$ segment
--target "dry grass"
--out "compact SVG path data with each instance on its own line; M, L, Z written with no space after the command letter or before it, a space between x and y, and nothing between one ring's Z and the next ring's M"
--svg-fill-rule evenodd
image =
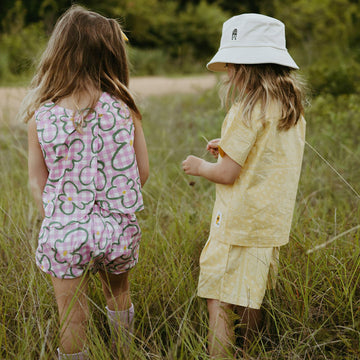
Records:
M144 189L146 210L139 215L143 236L139 263L132 273L131 283L136 312L136 340L127 359L205 359L207 315L204 301L196 297L199 253L207 238L214 191L213 185L201 179L191 179L183 174L180 167L181 160L189 153L204 154L203 137L212 138L218 135L223 115L218 108L219 103L215 92L209 91L204 94L143 98L141 104L151 163L151 176ZM290 242L281 252L281 265L276 290L266 295L264 306L266 328L263 336L250 352L248 359L360 359L360 316L359 227L359 199L344 181L308 146L305 152L304 162ZM3 108L0 124L0 298L0 359L53 359L58 342L57 315L49 279L36 268L33 257L39 226L39 219L27 187L26 127L13 121L14 108ZM318 97L307 112L308 128L307 140L355 190L359 192L360 174L360 158L359 137L360 97L355 95L346 98ZM111 359L107 335L108 331L104 317L104 301L96 277L92 283L89 295L92 312L89 348L93 359ZM306 251L337 236L334 241L311 253ZM189 180L195 180L194 186L189 186ZM15 92L11 96L21 96Z

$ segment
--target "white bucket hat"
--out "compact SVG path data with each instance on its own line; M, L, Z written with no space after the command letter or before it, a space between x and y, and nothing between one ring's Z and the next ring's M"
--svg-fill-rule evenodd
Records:
M259 14L248 14L244 14L232 17L223 24L222 35L219 50L207 65L207 68L212 71L226 71L226 63L243 64L257 64L272 63L290 67L296 69L300 69L289 54L286 48L285 31L285 27L282 22L274 18Z

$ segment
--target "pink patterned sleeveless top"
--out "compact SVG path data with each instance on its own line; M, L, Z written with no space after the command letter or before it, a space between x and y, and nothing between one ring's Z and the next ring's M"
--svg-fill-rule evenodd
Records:
M128 107L122 102L114 98L107 93L103 93L100 98L95 108L95 112L90 113L86 118L80 132L75 129L74 123L77 119L72 119L74 111L58 106L52 102L42 105L35 114L39 141L49 173L47 181L43 194L43 201L46 218L58 221L62 223L74 220L79 220L91 212L95 203L105 212L125 214L130 214L143 209L143 200L141 192L141 186L133 144L134 140L134 124Z

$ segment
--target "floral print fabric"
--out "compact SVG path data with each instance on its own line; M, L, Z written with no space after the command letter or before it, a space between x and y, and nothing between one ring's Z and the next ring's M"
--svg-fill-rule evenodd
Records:
M43 201L45 216L40 233L37 254L37 263L45 271L55 276L66 278L79 276L87 264L93 267L106 264L108 270L117 273L127 270L137 262L137 250L140 237L140 230L134 212L144 209L140 181L133 144L134 140L134 126L130 111L125 104L103 92L94 110L87 116L81 129L77 131L75 127L80 115L51 102L43 105L35 114L39 141L49 173L48 179L43 192Z
M79 277L87 270L94 273L99 269L116 274L122 273L134 267L138 260L138 254L141 232L135 215L123 215L116 213L110 213L101 209L95 204L93 212L79 221L73 221L63 224L57 221L44 221L39 237L38 247L36 253L36 262L40 269L53 276L65 279Z

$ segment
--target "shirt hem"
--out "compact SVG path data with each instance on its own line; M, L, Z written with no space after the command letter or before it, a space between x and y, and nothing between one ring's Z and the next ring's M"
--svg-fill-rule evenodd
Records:
M213 233L210 235L218 241L224 243L224 244L237 246L265 248L272 247L277 247L285 245L289 243L289 238L287 237L286 239L282 238L274 241L274 238L263 239L259 236L249 236L244 239L239 239L233 240L234 237L236 237L236 234L220 234Z

